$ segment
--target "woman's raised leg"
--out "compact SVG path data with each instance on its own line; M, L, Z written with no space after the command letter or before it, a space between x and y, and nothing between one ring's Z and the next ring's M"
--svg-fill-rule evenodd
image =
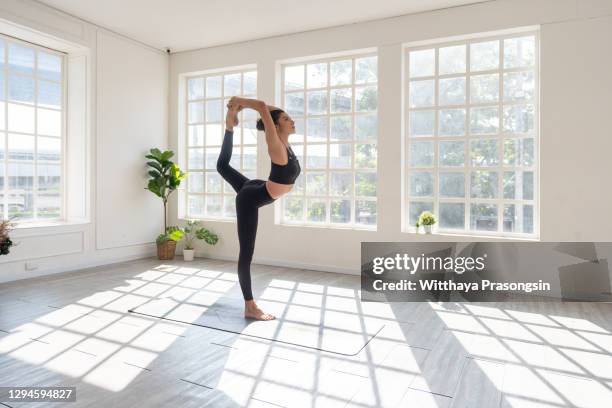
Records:
M221 151L219 155L216 168L219 173L233 188L237 193L241 190L245 182L249 179L229 165L232 154L233 146L233 131L226 130L223 141Z

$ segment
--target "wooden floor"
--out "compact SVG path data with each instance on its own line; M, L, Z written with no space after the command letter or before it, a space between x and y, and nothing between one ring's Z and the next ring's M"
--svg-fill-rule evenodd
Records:
M343 356L186 324L171 322L128 313L128 309L180 289L216 291L226 299L241 299L234 263L202 259L193 262L161 261L151 258L65 274L0 285L0 386L77 386L77 402L69 405L54 403L0 403L0 406L141 407L255 407L259 408L372 407L612 407L612 304L547 302L459 304L455 303L359 303L359 277L253 264L253 291L264 304L281 306L286 311L307 308L350 313L352 319L378 318L386 322L382 331L355 356Z

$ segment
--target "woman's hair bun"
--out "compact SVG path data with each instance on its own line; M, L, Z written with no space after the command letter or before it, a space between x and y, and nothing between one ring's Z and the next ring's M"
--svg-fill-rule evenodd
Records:
M262 119L261 118L256 122L256 126L257 130L262 131L266 130Z

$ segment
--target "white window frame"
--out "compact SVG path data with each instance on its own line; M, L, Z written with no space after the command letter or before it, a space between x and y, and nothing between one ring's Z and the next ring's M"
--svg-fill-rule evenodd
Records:
M291 146L296 146L302 149L303 154L300 161L301 173L295 184L302 183L302 192L297 193L295 189L281 198L279 210L276 217L277 224L292 226L303 226L376 231L379 219L378 210L379 205L378 194L373 197L356 195L356 172L363 172L374 173L376 177L377 193L379 184L378 179L378 129L376 138L359 141L355 138L356 122L356 117L374 115L378 124L379 110L367 112L356 112L356 89L375 86L378 106L380 102L379 81L360 84L356 84L356 59L372 57L376 57L379 66L378 54L376 49L367 49L313 57L304 57L293 60L278 62L280 77L279 98L282 109L286 110L285 96L290 93L302 93L304 97L304 115L298 118L303 121L303 141L293 143L291 135L289 141ZM331 85L331 74L330 63L352 59L352 75L350 87L352 91L351 112L331 113L331 98L328 98L328 106L327 113L314 115L308 115L308 92L315 91L327 91L328 97L332 89L346 89L349 85ZM352 140L330 142L331 122L331 116L352 116L352 130L353 136ZM330 196L331 182L330 172L350 172L352 176L352 192L350 196ZM340 168L336 169L330 167L330 144L351 144L351 168ZM357 144L371 144L376 146L376 166L372 168L355 168L355 150ZM308 125L307 118L328 117L327 139L325 142L307 142ZM325 87L307 88L308 64L327 63L327 83ZM327 187L327 194L319 195L306 195L306 176L307 172L326 173ZM308 159L306 145L326 145L326 159L327 163L325 169L308 169L306 164ZM356 201L365 201L374 202L376 207L376 223L372 225L357 223L353 221L356 217ZM285 67L304 66L304 88L297 90L285 90ZM350 223L337 223L331 222L331 200L350 200ZM286 200L300 196L303 200L302 215L303 221L285 220L285 204ZM307 213L308 203L310 199L323 200L326 204L325 222L307 221Z
M492 237L501 237L531 239L540 239L540 165L539 161L540 151L540 94L540 36L538 28L530 27L525 29L508 30L507 32L489 33L436 41L407 44L403 46L403 71L405 78L402 98L405 108L403 115L404 129L402 137L403 155L406 159L405 169L402 173L403 198L402 213L402 233L419 233L415 225L410 225L410 201L433 202L433 212L439 222L439 171L451 172L463 170L465 185L465 198L442 198L443 203L464 203L464 229L446 229L435 227L434 231L439 234ZM504 68L504 40L529 36L535 36L535 61L532 70L534 74L534 99L527 102L504 102L503 75L509 72L526 72L528 68ZM493 171L498 173L498 198L492 199L476 198L472 199L470 193L471 173L470 140L498 140L498 166L478 167L482 171ZM434 105L430 107L410 108L409 100L410 74L409 52L415 51L435 48L435 71L433 76L420 76L414 79L418 81L427 80L434 80ZM533 171L534 182L533 200L503 199L503 186L504 172L511 171ZM504 106L534 104L533 134L505 133L503 129ZM499 40L499 69L472 72L470 64L470 44ZM504 142L505 138L520 139L534 138L534 151L533 166L504 166ZM470 107L482 107L498 106L499 112L499 131L495 134L470 136ZM499 74L499 98L497 103L470 103L470 76ZM533 205L533 233L513 232L503 232L504 208L505 204L515 204L515 213L524 204ZM466 69L465 73L439 75L439 48L466 44ZM485 204L496 204L498 231L470 230L470 218L471 206L473 202ZM466 109L465 131L463 136L438 136L439 112L443 109ZM439 105L439 79L465 77L465 91L466 103L462 105ZM438 168L439 140L465 141L464 152L465 163L463 167ZM410 137L410 113L414 110L435 110L434 137L425 136ZM410 146L412 141L434 141L434 163L432 167L410 167ZM434 175L433 197L410 197L410 171L432 171Z
M226 181L220 175L222 188L220 193L210 193L206 191L206 173L218 173L216 169L216 157L214 169L206 169L206 154L207 148L216 148L221 149L225 127L225 117L227 113L227 102L231 96L238 96L250 98L257 98L258 87L257 80L259 73L256 65L249 65L239 67L215 69L183 75L181 83L183 96L182 100L183 122L181 134L184 141L183 145L182 160L184 171L188 173L187 179L183 181L184 186L181 192L183 199L178 202L182 204L182 208L179 214L179 218L215 221L236 221L235 208L232 216L224 216L226 199L235 204L236 193ZM232 160L240 154L240 166L236 167L233 162L231 166L251 180L257 176L258 156L257 151L258 147L257 131L254 132L255 143L244 144L242 137L244 133L245 116L253 116L245 120L251 125L249 127L254 129L257 113L249 112L245 109L239 115L239 125L234 128ZM204 169L189 170L189 149L193 147L189 142L189 126L204 125L203 146L196 147L204 149ZM206 101L221 99L222 103L221 121L208 123L206 119ZM236 95L225 95L225 75L241 74L241 86L240 93ZM206 140L206 124L221 124L221 144L208 146ZM221 97L214 97L208 98L206 94L206 77L221 76ZM204 115L203 122L189 123L189 103L204 102ZM204 85L204 91L203 98L189 99L189 80L203 77ZM256 72L256 94L244 94L244 73ZM200 193L190 192L188 186L189 178L196 174L203 174L204 192ZM250 147L255 149L255 168L244 170L243 165L243 147ZM208 197L221 197L221 216L207 215L207 203ZM203 196L203 215L193 215L189 213L190 196ZM235 142L240 136L240 143Z
M5 157L0 163L3 167L5 179L4 187L1 191L4 198L4 209L0 217L5 219L9 218L8 209L9 179L9 162L29 163L29 161L9 160L8 143L8 133L34 136L34 148L32 164L33 168L33 183L32 190L34 198L33 205L33 218L22 220L18 217L13 220L17 227L26 227L32 225L62 221L66 219L66 140L67 98L67 70L66 53L49 48L10 36L0 34L0 38L4 43L4 66L2 70L4 77L4 89L0 90L4 96L4 108L5 128L0 132L4 134L4 147ZM37 74L38 60L38 51L58 56L61 61L61 79L59 83L61 90L61 125L60 136L38 135L38 82L39 78ZM60 158L59 162L53 162L53 165L58 165L60 170L60 185L59 189L60 207L60 213L58 217L39 218L36 202L39 196L37 167L38 161L37 153L39 136L61 139ZM8 55L10 42L35 50L34 59L34 71L32 75L34 82L34 100L33 104L16 101L9 101L8 97L9 75L9 66ZM34 108L34 130L33 134L14 131L9 131L8 103L26 106ZM57 111L59 109L48 107L41 107L44 109ZM44 78L43 81L58 83L57 81ZM25 75L13 72L12 75Z

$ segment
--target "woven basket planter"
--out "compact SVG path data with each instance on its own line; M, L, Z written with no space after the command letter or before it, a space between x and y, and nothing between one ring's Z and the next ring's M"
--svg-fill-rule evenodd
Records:
M170 240L157 244L157 252L159 260L171 260L174 258L176 247L176 241Z

